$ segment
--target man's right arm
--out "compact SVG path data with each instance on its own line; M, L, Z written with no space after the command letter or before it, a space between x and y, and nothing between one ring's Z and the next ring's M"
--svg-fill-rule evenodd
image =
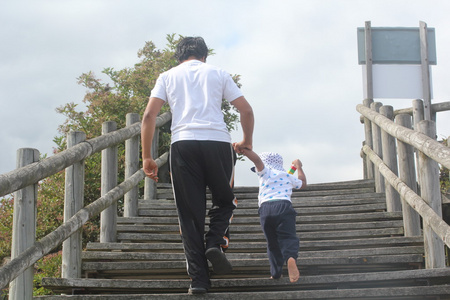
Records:
M142 151L143 169L146 175L156 181L158 180L157 174L158 170L156 163L153 158L151 153L152 143L155 130L156 118L162 107L165 102L161 99L155 97L151 97L144 112L143 117L141 128L141 141Z

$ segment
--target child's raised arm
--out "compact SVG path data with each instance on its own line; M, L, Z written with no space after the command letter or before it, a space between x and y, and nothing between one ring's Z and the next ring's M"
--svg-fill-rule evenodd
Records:
M302 180L302 185L300 189L306 188L307 184L306 176L302 168L302 162L298 159L294 160L292 163L297 169L297 173L298 179Z

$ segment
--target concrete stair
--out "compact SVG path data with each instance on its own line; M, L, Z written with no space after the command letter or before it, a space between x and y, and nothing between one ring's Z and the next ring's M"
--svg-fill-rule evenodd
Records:
M450 299L450 268L434 269L424 269L423 237L404 237L401 212L387 213L384 195L374 193L373 181L366 180L310 185L307 189L293 193L292 202L297 211L297 229L300 240L299 266L301 277L297 283L290 283L287 276L278 280L269 279L269 264L266 253L265 240L260 227L257 211L257 187L236 187L235 192L239 202L232 222L230 247L226 254L233 266L232 274L220 276L212 273L212 288L206 296L191 296L186 294L190 281L186 273L185 260L178 227L175 207L170 185L158 183L158 200L141 200L139 204L139 218L119 218L117 231L118 243L89 243L82 257L83 279L44 278L42 285L60 295L36 297L46 299L181 299L196 297L207 299Z

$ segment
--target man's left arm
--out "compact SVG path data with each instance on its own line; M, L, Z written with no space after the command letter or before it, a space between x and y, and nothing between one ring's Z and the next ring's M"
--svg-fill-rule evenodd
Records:
M230 103L239 111L240 115L240 121L243 131L243 140L235 144L235 151L242 154L242 149L246 148L252 151L253 143L254 117L252 108L243 95Z

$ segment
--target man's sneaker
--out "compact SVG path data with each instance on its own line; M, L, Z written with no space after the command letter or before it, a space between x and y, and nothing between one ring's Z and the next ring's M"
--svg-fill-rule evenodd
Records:
M210 248L206 250L205 254L208 260L211 262L212 266L214 272L220 275L228 274L232 272L232 267L230 263L223 252L218 248Z
M207 289L202 287L194 287L190 286L188 292L188 294L193 295L198 295L205 294L207 293Z

